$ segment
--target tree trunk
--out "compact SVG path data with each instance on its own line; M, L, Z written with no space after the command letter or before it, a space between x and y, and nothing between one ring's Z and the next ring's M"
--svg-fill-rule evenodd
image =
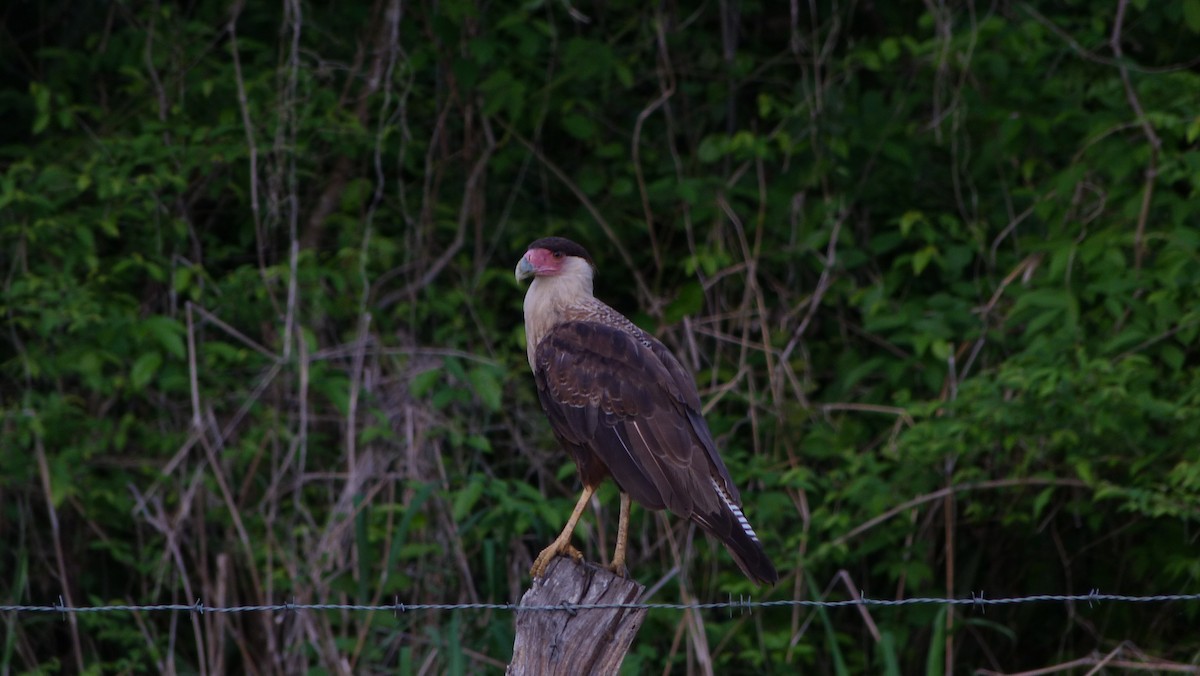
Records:
M537 674L616 674L645 616L646 609L530 610L524 609L565 604L621 604L638 602L646 588L635 581L617 576L604 568L589 564L579 564L559 556L550 563L544 579L535 579L531 589L523 595L516 617L516 636L512 660L506 674L517 676Z

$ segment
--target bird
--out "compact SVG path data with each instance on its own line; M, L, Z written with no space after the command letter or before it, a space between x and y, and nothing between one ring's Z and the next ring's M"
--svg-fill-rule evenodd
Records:
M514 270L518 283L532 276L523 304L528 361L534 375L539 400L558 441L574 459L584 489L561 534L535 558L530 575L540 579L555 556L568 555L579 562L583 555L570 544L571 535L588 501L605 478L611 477L621 491L616 549L609 569L624 577L631 498L647 510L665 510L691 521L723 543L742 573L756 584L775 584L779 575L741 508L741 497L720 455L703 415L695 381L663 343L593 295L595 264L583 245L557 235L532 241Z

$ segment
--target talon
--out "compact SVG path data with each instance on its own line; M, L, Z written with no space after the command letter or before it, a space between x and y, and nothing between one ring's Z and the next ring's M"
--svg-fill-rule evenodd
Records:
M531 577L535 579L543 578L549 563L557 554L548 549L542 552L535 560L530 570Z
M561 556L565 556L569 557L577 563L583 561L583 556L582 552L572 546L569 542L563 543L556 541L541 552L535 560L529 572L533 578L543 578L547 569L554 558Z

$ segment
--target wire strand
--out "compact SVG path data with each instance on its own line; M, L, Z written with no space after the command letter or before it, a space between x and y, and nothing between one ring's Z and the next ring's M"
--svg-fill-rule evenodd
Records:
M1191 602L1200 601L1200 594L1165 594L1142 596L1105 594L1093 589L1089 594L1063 595L1049 594L1002 598L987 598L981 593L970 598L914 598L894 600L865 598L838 601L788 600L762 601L742 600L702 603L569 603L535 606L525 606L511 603L409 604L398 602L387 604L286 603L280 604L233 606L209 606L198 600L193 604L121 604L77 607L65 605L62 601L51 605L0 605L0 612L31 613L63 613L154 612L237 613L316 611L390 611L397 613L427 610L451 611L462 610L495 610L519 612L576 612L582 610L663 610L752 609L786 607L806 607L835 608L857 606L889 607L894 606L925 605L972 606L981 607L1046 602L1086 602L1090 605L1107 602L1128 603L1163 603L1177 601Z

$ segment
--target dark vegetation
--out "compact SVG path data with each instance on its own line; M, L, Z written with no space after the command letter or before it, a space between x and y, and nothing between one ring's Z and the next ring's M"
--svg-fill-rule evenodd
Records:
M660 336L694 369L728 465L784 578L774 590L754 590L719 548L678 521L634 510L630 567L658 601L930 596L1200 591L1200 0L1029 3L753 2L660 3L260 2L6 2L0 41L0 602L261 604L516 601L532 556L554 536L573 503L578 482L539 411L524 356L514 263L533 237L562 233L588 245L601 266L598 294ZM1016 671L1105 656L1118 663L1200 664L1200 604L1027 604L948 613L945 608L651 612L625 665L643 673L944 673L948 668ZM470 672L497 670L511 654L513 616L506 612L203 614L5 614L0 620L0 673L195 671L263 673ZM575 539L591 560L611 555L618 501L610 485Z

